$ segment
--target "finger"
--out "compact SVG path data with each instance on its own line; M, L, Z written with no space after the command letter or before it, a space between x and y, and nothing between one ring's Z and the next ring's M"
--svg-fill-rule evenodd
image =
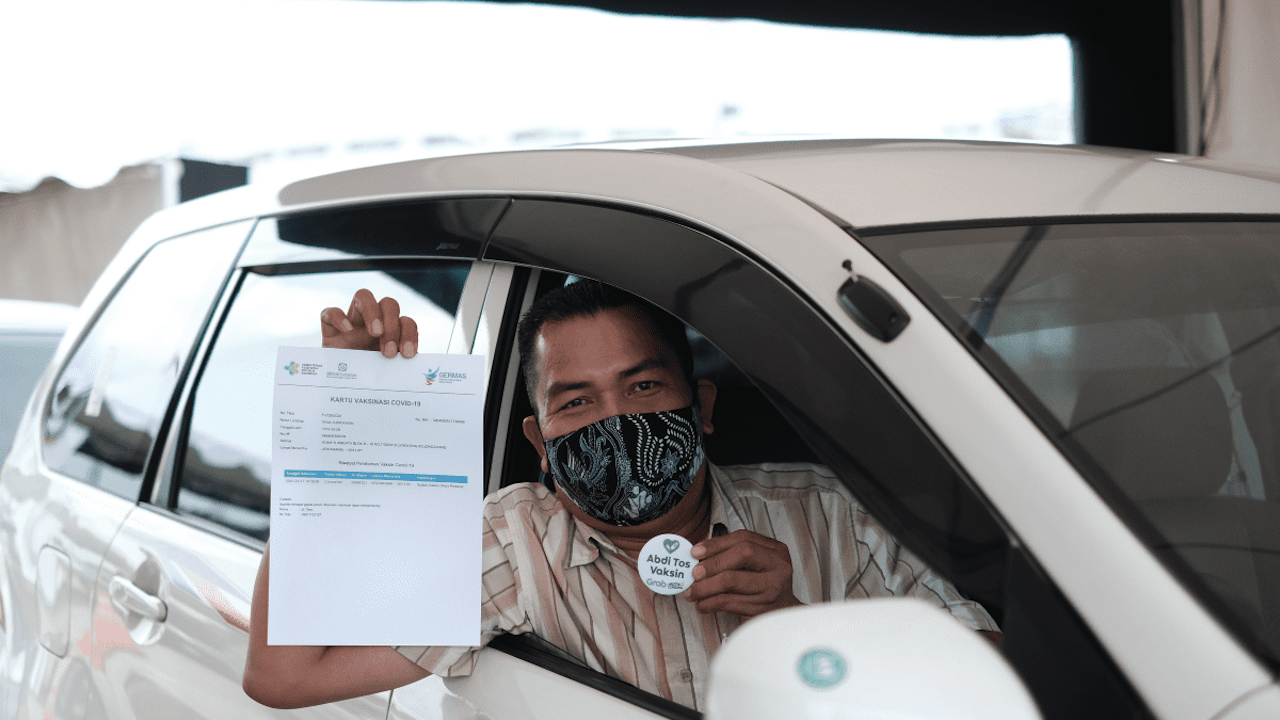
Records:
M400 349L401 353L406 359L414 357L416 354L418 346L418 334L416 322L411 318L403 315L400 319Z
M686 599L695 602L721 595L739 595L754 596L761 601L772 602L782 594L782 585L785 580L780 574L743 571L730 571L700 580L695 580L686 592Z
M383 329L381 323L381 309L371 291L363 288L356 291L353 297L352 302L347 314L349 320L357 327L365 328L370 335L381 336Z
M322 336L326 338L335 336L345 332L351 332L354 328L347 316L338 307L330 307L324 309L321 313L321 326Z
M727 612L737 614L746 618L753 617L775 609L773 603L763 601L755 596L743 595L722 594L698 602L694 605L697 611L704 614L719 612Z
M734 570L766 571L783 566L790 568L790 556L784 545L778 543L776 547L748 540L743 541L699 562L692 570L692 575L695 580L712 577L719 574Z
M750 543L769 548L775 548L786 549L785 544L771 538L746 530L739 530L719 537L711 537L693 546L691 553L693 557L702 561L744 543Z
M398 302L394 298L385 297L378 303L380 319L376 323L380 324L382 331L380 335L380 344L383 355L387 357L394 357L399 350L399 343L401 326L400 319L400 310Z

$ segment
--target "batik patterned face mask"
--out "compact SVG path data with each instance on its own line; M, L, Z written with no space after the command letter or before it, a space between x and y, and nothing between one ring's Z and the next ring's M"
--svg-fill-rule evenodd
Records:
M692 406L672 411L612 416L545 442L549 467L556 484L585 512L607 523L622 526L638 525L657 518L671 510L688 491L705 457L696 410Z

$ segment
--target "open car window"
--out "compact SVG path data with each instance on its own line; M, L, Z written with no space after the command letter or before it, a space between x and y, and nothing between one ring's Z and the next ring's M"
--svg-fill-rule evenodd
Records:
M729 362L723 380L729 392L743 379L744 394L759 393L755 400L744 400L738 419L749 433L763 431L766 437L741 443L747 452L771 452L785 444L768 436L775 427L800 441L896 539L994 616L1005 632L1004 652L1038 700L1046 717L1145 717L1148 711L1085 625L1027 551L1012 540L963 471L846 335L766 266L710 231L622 208L542 200L515 200L492 234L482 259L601 280L648 300L681 319ZM730 438L725 405L716 409L717 434ZM627 697L638 704L662 699L633 690ZM513 453L508 455L504 473L523 467ZM722 361L715 357L702 357L708 368ZM582 682L590 682L591 673L578 670Z

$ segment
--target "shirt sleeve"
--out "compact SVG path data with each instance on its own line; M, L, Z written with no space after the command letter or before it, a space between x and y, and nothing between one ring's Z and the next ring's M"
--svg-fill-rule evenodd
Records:
M854 504L852 517L855 564L844 594L848 599L896 596L917 598L948 611L959 621L975 630L999 631L997 624L980 604L964 598L953 585L938 575L919 558L903 547L876 521L860 507Z
M498 504L486 503L483 524L481 594L481 643L477 646L395 646L398 652L432 674L449 677L470 675L480 650L495 637L505 633L518 634L529 631L531 625L520 598L520 583L512 557L512 546L507 518Z

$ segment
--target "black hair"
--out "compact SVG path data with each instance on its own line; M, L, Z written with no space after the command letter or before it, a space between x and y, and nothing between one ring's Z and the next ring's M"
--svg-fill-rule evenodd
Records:
M698 403L697 389L693 380L693 356L684 324L666 311L636 296L595 280L584 279L551 291L536 299L521 319L517 328L517 345L530 403L537 412L536 392L537 372L534 347L537 334L546 324L578 317L594 315L607 310L624 309L634 311L642 317L658 339L676 358L694 404Z

